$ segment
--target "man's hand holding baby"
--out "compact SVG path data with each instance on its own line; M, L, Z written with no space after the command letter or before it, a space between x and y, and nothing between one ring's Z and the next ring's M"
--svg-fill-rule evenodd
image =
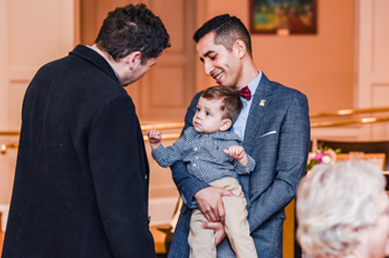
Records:
M246 166L248 162L248 158L246 153L245 152L243 147L242 146L234 145L235 146L231 146L227 149L222 151L224 151L227 154L233 158L235 158L241 165Z
M161 132L158 130L149 130L146 132L149 139L152 150L154 150L158 148L161 144L161 137L162 139Z

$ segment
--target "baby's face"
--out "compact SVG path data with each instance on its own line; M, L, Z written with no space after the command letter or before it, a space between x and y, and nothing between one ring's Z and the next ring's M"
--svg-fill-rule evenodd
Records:
M220 130L225 122L226 118L222 118L222 112L220 108L222 101L221 99L217 100L208 100L201 97L197 105L197 109L196 113L193 118L193 126L197 132L208 133L212 133Z

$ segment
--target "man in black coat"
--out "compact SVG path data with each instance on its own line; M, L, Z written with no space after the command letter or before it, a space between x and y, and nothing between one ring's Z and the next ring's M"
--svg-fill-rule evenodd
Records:
M148 258L155 257L154 242L148 226L148 197L149 169L140 127L133 103L123 87L141 78L156 61L163 49L170 47L168 34L161 20L142 4L137 6L129 5L109 13L93 46L78 46L66 57L43 66L37 73L28 88L25 96L22 115L23 119L13 193L2 258L26 257L31 258L106 257L124 258L137 257Z

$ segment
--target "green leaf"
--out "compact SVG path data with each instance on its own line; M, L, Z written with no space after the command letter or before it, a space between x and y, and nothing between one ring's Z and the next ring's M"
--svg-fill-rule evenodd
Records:
M320 162L316 160L312 159L308 165L307 166L307 171L310 171L315 165L320 164Z

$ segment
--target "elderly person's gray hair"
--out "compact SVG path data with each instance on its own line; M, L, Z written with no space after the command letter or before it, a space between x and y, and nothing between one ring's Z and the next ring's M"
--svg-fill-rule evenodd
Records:
M373 225L379 216L376 206L375 200L379 192L383 190L386 181L380 169L376 166L366 161L347 161L345 162L338 162L332 165L322 164L315 166L301 182L297 194L297 202L296 206L299 227L298 225L297 237L304 251L311 257L334 257L349 254L354 247L358 244L356 238L359 229Z

